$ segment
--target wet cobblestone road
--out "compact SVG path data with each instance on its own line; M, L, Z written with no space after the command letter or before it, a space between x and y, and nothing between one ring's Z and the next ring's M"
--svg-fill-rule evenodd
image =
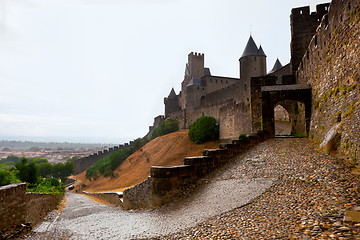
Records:
M67 203L59 217L55 212L26 239L170 239L360 239L360 224L343 221L346 211L360 210L360 190L359 175L352 174L350 169L341 160L318 151L313 143L306 139L270 139L238 157L225 167L213 173L199 183L196 194L180 203L170 205L163 208L150 211L127 211L95 202L83 196L70 193L66 195Z

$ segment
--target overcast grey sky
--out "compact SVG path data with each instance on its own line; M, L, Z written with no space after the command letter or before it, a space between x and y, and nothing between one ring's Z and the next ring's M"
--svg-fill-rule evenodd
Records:
M0 0L0 140L21 140L122 143L145 135L155 116L164 114L163 98L168 95L173 86L178 94L189 52L200 52L205 54L205 65L210 68L213 75L235 77L239 77L239 59L249 38L250 30L257 45L261 44L267 56L268 71L270 70L278 57L283 65L289 62L290 30L289 16L292 8L309 5L315 11L315 5L327 1L297 0L288 1L280 0L254 0L250 1L236 0L60 0Z

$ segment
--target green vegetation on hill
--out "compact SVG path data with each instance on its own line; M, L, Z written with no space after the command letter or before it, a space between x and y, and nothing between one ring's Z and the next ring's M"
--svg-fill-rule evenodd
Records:
M58 163L54 165L50 164L47 159L43 158L37 158L30 159L24 158L15 159L16 163L11 166L4 164L0 164L0 186L1 186L13 183L27 182L27 191L32 192L36 192L56 194L62 194L64 191L64 184L65 178L71 175L74 171L74 163L70 160L65 163ZM59 182L59 177L63 181Z
M139 138L135 140L130 148L126 148L115 151L112 153L107 157L103 158L98 161L93 165L86 170L86 178L90 179L90 180L94 179L95 180L98 176L98 174L101 174L105 177L113 177L113 171L128 157L137 150L141 149L148 141L147 139L143 138Z
M189 136L190 140L197 144L200 144L207 141L214 140L219 138L219 127L217 123L215 118L208 116L203 116L199 118L190 126L189 132Z
M179 124L177 120L176 119L168 118L167 118L159 124L159 125L153 132L151 136L152 140L153 139L157 137L165 135L169 133L175 132L175 131L179 130Z
M12 155L10 155L5 158L0 159L0 164L5 164L11 166L15 166L16 163L20 162L20 159L22 158Z

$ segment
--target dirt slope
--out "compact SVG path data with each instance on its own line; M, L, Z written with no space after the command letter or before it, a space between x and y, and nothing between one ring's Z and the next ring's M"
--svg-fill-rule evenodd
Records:
M147 144L140 150L134 153L128 158L114 171L116 177L112 178L105 178L101 176L95 181L90 181L86 179L85 174L86 171L75 176L76 179L79 180L78 186L85 183L86 187L85 191L91 192L114 191L122 191L127 188L143 181L150 175L150 166L161 166L182 165L184 157L202 155L202 151L205 149L213 149L218 148L218 141L213 141L198 145L191 142L188 137L188 130L180 130L180 131L156 138Z

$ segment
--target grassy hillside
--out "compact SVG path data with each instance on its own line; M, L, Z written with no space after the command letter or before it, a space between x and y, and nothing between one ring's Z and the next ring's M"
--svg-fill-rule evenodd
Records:
M84 184L88 187L85 190L89 192L116 191L122 191L125 189L143 181L150 175L150 166L161 166L182 165L184 157L202 155L203 149L211 149L218 148L218 141L214 141L201 144L195 144L189 140L188 134L188 130L181 130L170 134L156 138L147 144L141 149L136 152L126 159L114 172L115 176L112 178L99 177L96 181L89 181L85 176L85 171L75 176L79 181L78 185Z

